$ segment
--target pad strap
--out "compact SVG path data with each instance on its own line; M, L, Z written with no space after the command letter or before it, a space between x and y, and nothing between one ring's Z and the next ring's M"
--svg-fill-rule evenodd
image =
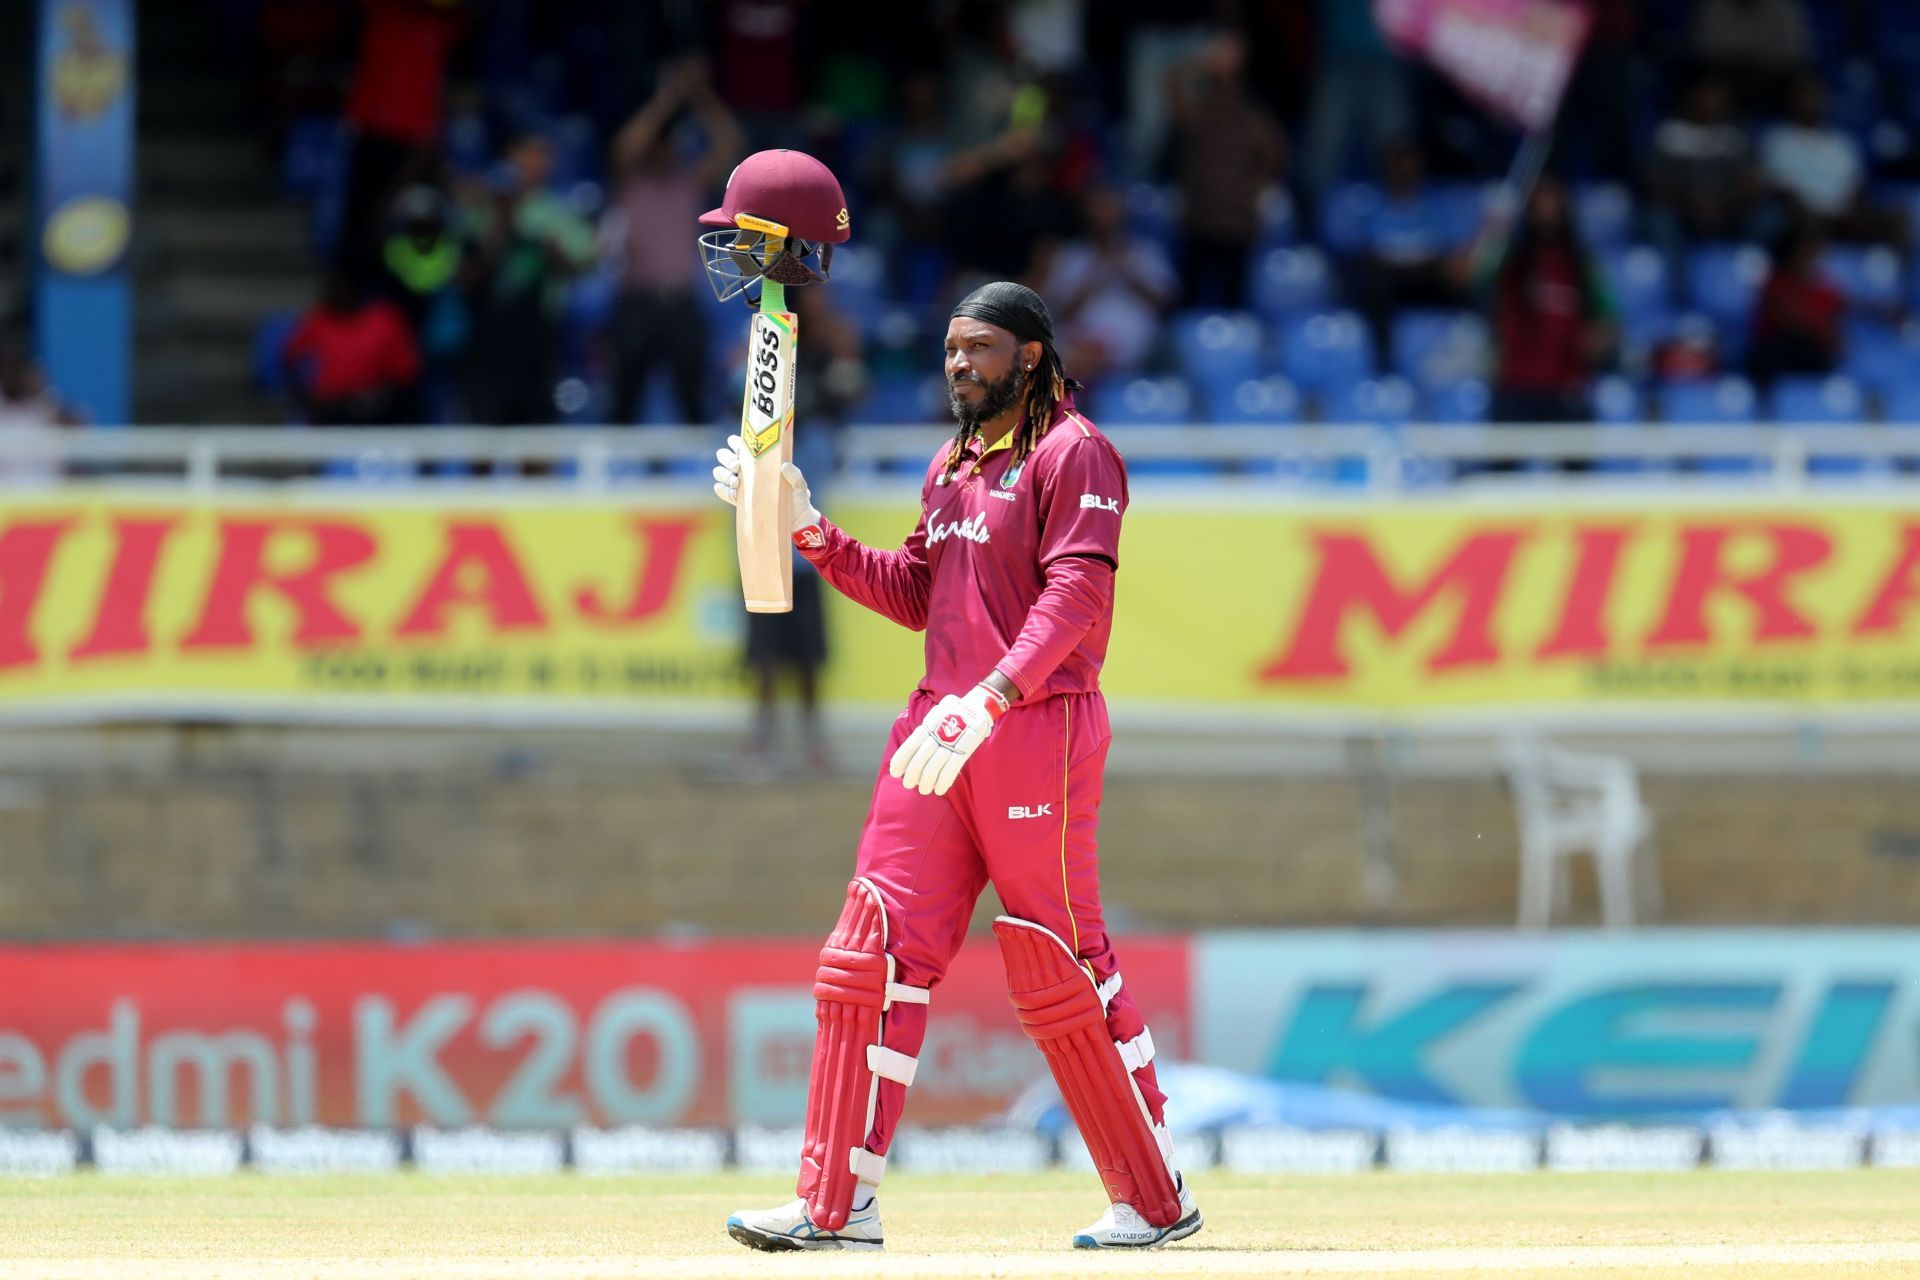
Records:
M863 1147L852 1148L849 1154L849 1171L857 1180L866 1182L876 1186L882 1181L887 1161L886 1156L874 1154Z
M1129 1072L1137 1072L1154 1060L1154 1049L1150 1029L1143 1028L1140 1035L1128 1041L1116 1041L1116 1047Z
M916 987L896 982L890 981L885 985L885 1008L890 1009L893 1004L907 1003L926 1005L930 1003L930 989L922 987Z
M917 1058L906 1055L879 1045L869 1045L866 1054L868 1067L874 1074L905 1086L911 1086L917 1069Z
M1122 987L1123 981L1120 974L1117 970L1110 978L1103 982L1097 984L1096 990L1103 1008L1110 1007L1111 1003Z

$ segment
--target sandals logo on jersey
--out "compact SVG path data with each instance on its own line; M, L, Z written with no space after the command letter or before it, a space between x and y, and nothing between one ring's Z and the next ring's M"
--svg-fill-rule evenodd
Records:
M929 514L928 523L927 545L934 545L950 537L958 537L980 544L990 542L990 532L986 526L984 511L962 520L942 523L936 519L939 512L938 508Z
M965 731L966 727L965 723L959 716L950 714L941 721L936 730L937 737L942 744L951 746L959 740Z

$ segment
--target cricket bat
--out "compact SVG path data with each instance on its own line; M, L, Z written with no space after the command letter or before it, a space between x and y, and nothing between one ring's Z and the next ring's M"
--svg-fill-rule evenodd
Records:
M797 317L784 309L784 285L763 276L759 309L751 319L740 436L746 447L736 512L736 545L745 609L757 613L789 612L793 607L792 568L792 494L780 471L793 458L793 426L797 347ZM743 213L735 217L742 229L766 234L766 259L776 257L789 230L786 226Z

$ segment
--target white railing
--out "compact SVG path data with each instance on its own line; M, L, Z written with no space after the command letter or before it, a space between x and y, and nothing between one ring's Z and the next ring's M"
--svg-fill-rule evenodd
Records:
M1252 426L1246 425L1117 426L1107 431L1132 463L1193 461L1251 472L1250 480L1278 475L1312 482L1314 464L1364 461L1365 487L1375 493L1452 484L1454 468L1507 461L1636 460L1674 469L1682 462L1748 460L1755 465L1746 482L1756 486L1797 488L1808 482L1810 458L1840 457L1864 460L1864 478L1920 484L1920 426L1658 424L1641 427L1466 425L1383 427L1359 425ZM37 471L77 477L173 481L204 490L232 481L306 480L340 463L365 468L369 478L404 484L415 469L439 463L485 463L496 472L488 481L597 489L617 481L645 482L647 468L676 462L704 469L725 432L712 427L650 426L638 428L314 428L282 427L85 429L0 437L0 477ZM915 475L949 433L934 427L872 425L849 428L840 435L841 464L856 474ZM1555 473L1556 482L1580 485L1637 478L1605 471ZM1472 483L1496 485L1538 476L1477 473Z

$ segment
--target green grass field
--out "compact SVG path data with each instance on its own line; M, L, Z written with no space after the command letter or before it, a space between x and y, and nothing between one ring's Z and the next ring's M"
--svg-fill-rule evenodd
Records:
M1072 1229L1094 1218L1104 1204L1092 1176L1066 1173L1012 1177L895 1176L881 1201L889 1244L886 1254L766 1255L741 1250L722 1231L727 1211L776 1202L791 1193L787 1179L733 1175L669 1178L391 1176L173 1179L82 1175L50 1180L0 1180L0 1277L31 1278L177 1277L181 1280L320 1278L500 1277L504 1280L734 1276L933 1277L1422 1275L1575 1278L1920 1276L1920 1171L1867 1170L1830 1174L1603 1175L1264 1177L1212 1174L1194 1180L1208 1227L1192 1240L1146 1255L1078 1254L1066 1247Z

